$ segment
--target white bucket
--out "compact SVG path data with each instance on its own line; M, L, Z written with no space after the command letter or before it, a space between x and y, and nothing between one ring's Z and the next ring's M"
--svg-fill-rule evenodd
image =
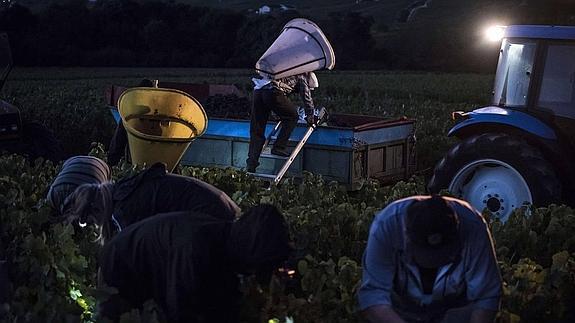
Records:
M256 71L265 78L270 79L278 79L307 72L310 72L322 69L332 69L335 64L335 57L333 49L331 45L323 33L317 25L309 20L301 18L297 18L288 22L284 27L282 32L274 42L262 56L256 64Z

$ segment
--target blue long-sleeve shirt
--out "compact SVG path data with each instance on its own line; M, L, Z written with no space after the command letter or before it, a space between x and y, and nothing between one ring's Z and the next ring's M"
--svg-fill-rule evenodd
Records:
M459 259L438 269L431 295L424 292L418 267L406 253L405 218L408 206L415 200L428 197L418 196L397 201L389 205L378 214L371 225L368 243L363 260L363 274L362 283L358 293L359 309L363 310L375 305L391 305L397 312L413 314L418 317L440 313L452 307L470 306L479 309L498 310L502 285L492 240L486 223L480 214L468 204L459 200L447 198L448 202L457 214L460 221L459 233L463 245Z

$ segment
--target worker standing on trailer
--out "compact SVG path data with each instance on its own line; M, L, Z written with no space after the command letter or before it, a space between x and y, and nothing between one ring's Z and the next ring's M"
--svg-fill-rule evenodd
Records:
M265 129L271 110L281 118L281 128L271 152L273 154L285 157L291 156L286 147L290 136L299 118L298 110L286 96L297 91L302 99L306 115L306 120L309 125L315 125L317 121L314 115L314 106L310 90L318 87L317 78L313 72L324 69L332 70L335 65L335 54L331 45L317 24L309 20L301 18L295 18L286 23L277 38L255 64L256 70L264 79L253 79L255 84L250 127L250 141L246 168L247 172L254 172L259 164L259 158L265 142Z
M314 72L307 72L301 74L290 76L276 80L260 79L253 79L255 85L253 95L253 103L251 112L250 129L250 139L246 171L250 172L254 172L259 164L259 158L265 142L265 131L269 116L272 111L279 116L281 123L281 128L271 152L272 154L284 157L290 156L290 153L286 149L289 138L298 121L299 116L297 108L288 97L288 95L295 92L299 94L304 105L307 123L311 125L316 122L314 114L314 105L311 93L312 90L318 87L318 81Z
M464 201L438 196L416 196L397 201L389 205L377 215L371 226L368 242L363 261L363 278L358 294L360 311L369 322L493 322L499 307L502 284L491 236L486 223L480 214Z
M263 205L252 208L235 222L222 220L201 213L181 212L163 214L149 218L130 226L116 236L103 247L100 259L100 282L107 286L115 287L119 292L99 305L100 316L117 320L121 314L134 308L140 308L147 300L152 299L162 308L168 322L207 322L222 323L239 322L239 304L240 296L238 274L262 276L267 277L287 259L290 251L288 227L281 213L272 205Z
M69 208L67 215L72 220L84 224L94 224L100 229L102 242L110 238L117 232L121 231L131 224L159 213L182 211L194 211L204 213L223 220L234 220L240 213L240 209L232 199L222 191L211 185L195 178L167 173L165 164L158 163L136 175L123 179L117 183L91 184L85 184L80 186L70 195L68 204Z

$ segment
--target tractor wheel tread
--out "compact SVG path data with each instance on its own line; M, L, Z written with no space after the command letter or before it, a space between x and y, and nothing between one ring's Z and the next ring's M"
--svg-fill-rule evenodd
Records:
M540 151L522 139L501 133L486 133L467 138L456 145L438 162L428 186L430 192L435 193L448 188L451 181L460 169L469 162L482 159L493 159L500 160L513 166L525 179L533 197L534 204L543 205L558 201L561 195L561 184L553 167L543 156Z

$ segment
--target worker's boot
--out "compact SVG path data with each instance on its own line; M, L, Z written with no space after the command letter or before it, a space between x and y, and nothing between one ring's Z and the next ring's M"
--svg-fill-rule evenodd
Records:
M275 147L271 149L271 154L283 157L288 157L292 154L289 152L284 148L277 148Z
M255 164L252 159L248 158L246 161L246 172L253 173L255 173L256 169L259 165L259 162L256 161Z

